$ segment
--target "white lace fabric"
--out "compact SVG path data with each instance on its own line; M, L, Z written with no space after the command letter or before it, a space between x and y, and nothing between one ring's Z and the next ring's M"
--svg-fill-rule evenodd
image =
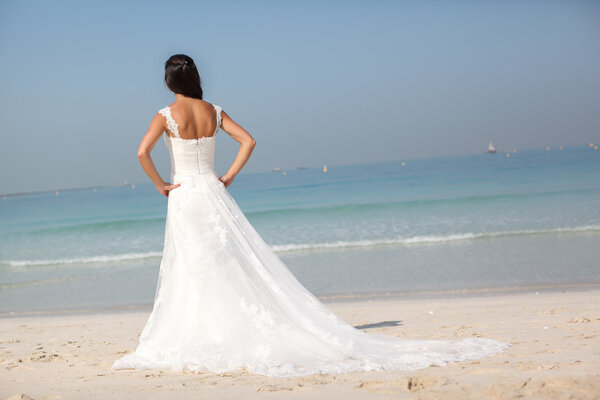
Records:
M491 356L505 350L510 344L486 338L472 338L454 341L430 340L408 340L381 334L368 334L347 324L334 314L300 283L249 222L214 170L215 136L198 139L180 139L177 125L167 107L158 111L167 118L167 127L176 137L165 134L165 142L170 151L172 182L182 185L171 191L168 200L163 256L160 266L153 308L141 334L135 351L114 361L112 369L146 369L220 373L241 369L257 374L274 377L302 376L318 373L337 374L356 371L387 370L413 370ZM217 132L221 123L221 107L215 106L217 113Z
M213 137L217 134L220 127L222 123L222 109L220 106L212 104L216 112L216 127L215 131L212 136L200 137L202 138L185 139L181 138L178 128L180 126L176 122L172 116L171 109L169 105L159 110L158 113L165 117L167 123L167 127L168 131L172 133L175 138L183 140L196 140L209 139Z

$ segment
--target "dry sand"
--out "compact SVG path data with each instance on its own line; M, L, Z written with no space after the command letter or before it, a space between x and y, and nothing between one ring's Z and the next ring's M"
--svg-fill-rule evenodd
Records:
M349 301L330 300L326 304L340 317L363 330L415 339L455 339L469 337L487 337L511 343L511 347L503 353L478 361L458 363L414 371L391 371L352 373L334 376L320 375L298 378L268 378L239 371L225 374L201 374L158 371L111 370L111 363L123 354L133 351L150 309L127 312L22 316L6 316L0 319L0 398L23 399L250 399L258 398L311 399L580 399L600 399L600 287L585 288L535 289L530 291L476 296L454 295L432 298L378 298Z

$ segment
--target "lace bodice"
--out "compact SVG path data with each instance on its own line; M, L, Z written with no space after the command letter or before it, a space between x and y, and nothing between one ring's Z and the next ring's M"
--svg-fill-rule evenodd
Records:
M187 139L181 138L178 128L178 124L172 116L170 106L163 107L158 112L165 117L167 124L167 129L175 136L171 136L166 130L164 133L164 140L166 145L169 150L171 162L171 182L176 175L193 175L205 173L215 173L214 166L214 161L215 139L222 122L222 107L212 104L216 111L216 129L212 136L208 136L195 139Z

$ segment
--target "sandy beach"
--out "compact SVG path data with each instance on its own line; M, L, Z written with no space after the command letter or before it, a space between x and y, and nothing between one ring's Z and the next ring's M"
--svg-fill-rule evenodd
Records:
M478 361L459 363L413 371L383 371L277 379L254 375L239 371L223 374L158 371L111 370L111 363L121 355L133 351L150 310L144 309L117 312L87 313L66 313L46 315L4 316L1 320L0 347L2 368L0 374L0 397L7 399L200 399L279 398L376 399L397 398L434 399L511 399L515 398L576 399L600 398L600 287L539 288L523 291L476 294L449 294L420 298L384 297L365 299L329 299L326 304L340 317L364 331L382 333L413 339L458 339L468 337L487 337L511 343L511 347L503 353Z

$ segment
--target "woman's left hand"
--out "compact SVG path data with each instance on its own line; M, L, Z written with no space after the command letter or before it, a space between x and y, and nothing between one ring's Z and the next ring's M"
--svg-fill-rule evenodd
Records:
M180 186L180 184L172 184L165 182L164 182L161 184L156 186L157 190L162 194L168 197L171 190L176 188Z

